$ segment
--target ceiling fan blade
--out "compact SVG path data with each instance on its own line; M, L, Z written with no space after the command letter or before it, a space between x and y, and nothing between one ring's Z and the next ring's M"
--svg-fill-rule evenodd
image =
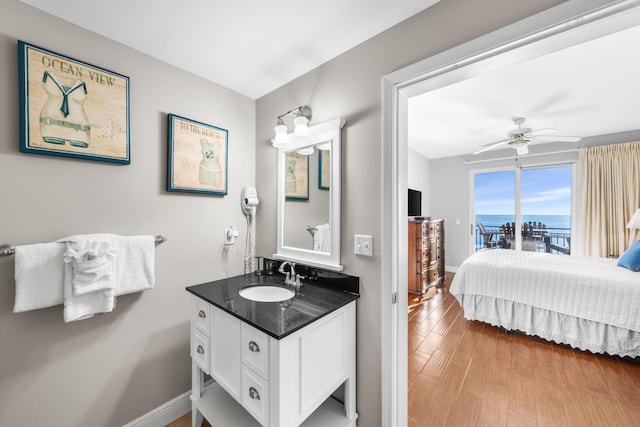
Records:
M479 154L483 152L487 151L504 144L508 143L511 139L506 139L500 141L482 146L483 148L473 153L473 155Z
M581 140L582 139L581 137L573 136L564 136L544 135L540 135L538 136L534 136L537 141L560 142L577 142Z
M556 129L550 128L546 128L544 129L540 129L525 133L525 136L529 137L530 136L546 135L549 134L554 133L559 131Z
M529 153L529 151L527 145L524 145L516 149L518 155L525 155Z

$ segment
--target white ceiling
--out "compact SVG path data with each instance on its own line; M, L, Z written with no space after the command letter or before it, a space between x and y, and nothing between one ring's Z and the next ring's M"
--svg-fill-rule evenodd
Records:
M297 0L187 0L181 2L169 0L150 1L112 0L93 4L85 0L20 0L25 3L228 88L255 99L281 86L398 23L438 2L438 0L328 0L305 2Z
M468 154L477 151L481 146L507 138L507 132L517 127L511 120L516 117L525 117L526 121L523 126L534 130L549 128L558 130L554 135L590 137L640 129L640 57L637 52L640 45L640 26L638 26L533 59L501 67L496 70L410 98L408 130L409 147L430 159ZM569 148L576 148L581 143L564 143Z

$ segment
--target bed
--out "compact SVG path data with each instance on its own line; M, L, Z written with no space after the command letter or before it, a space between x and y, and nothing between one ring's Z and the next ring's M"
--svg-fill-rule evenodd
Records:
M640 356L640 274L618 266L615 259L573 256L499 249L480 250L465 260L455 275L449 290L462 306L465 319L482 321L509 330L516 330L552 341L595 353L634 357Z

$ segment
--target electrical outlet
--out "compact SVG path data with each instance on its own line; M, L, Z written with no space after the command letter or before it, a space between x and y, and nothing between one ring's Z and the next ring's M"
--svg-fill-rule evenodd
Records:
M239 234L237 230L235 230L233 226L229 227L231 228L225 229L225 245L234 245Z
M373 255L373 243L372 236L364 235L354 235L354 252L356 255L360 255L372 257Z

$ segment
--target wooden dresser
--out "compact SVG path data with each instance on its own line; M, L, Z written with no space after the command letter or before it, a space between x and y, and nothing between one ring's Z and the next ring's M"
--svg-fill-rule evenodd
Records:
M445 229L444 224L445 220L441 219L419 218L409 219L408 228L408 288L409 292L416 293L422 296L429 287L438 285L444 281L445 275L445 258L444 253L445 244L444 235Z

